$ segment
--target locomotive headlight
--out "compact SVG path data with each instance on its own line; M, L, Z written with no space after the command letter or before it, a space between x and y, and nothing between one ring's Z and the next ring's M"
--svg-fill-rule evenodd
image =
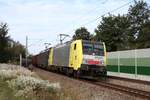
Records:
M83 64L87 64L88 63L87 59L83 59Z
M101 64L104 64L104 61L101 61Z

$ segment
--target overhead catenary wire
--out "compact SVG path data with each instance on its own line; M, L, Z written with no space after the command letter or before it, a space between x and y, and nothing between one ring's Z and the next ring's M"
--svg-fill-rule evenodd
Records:
M107 14L114 12L126 6L127 6L133 2L135 1L133 0L120 6L110 11L106 12L103 14L87 22L83 24L79 25L80 27L85 26L94 22L100 19L101 17L106 15ZM67 32L67 33L71 33L77 29L76 28L72 29L72 30ZM87 12L89 13L94 11L92 10L95 10L97 7L96 8L91 10L89 11ZM106 0L102 2L104 3L103 4L109 1L110 0ZM57 39L56 41L58 41ZM84 18L84 17L83 16L83 18ZM33 44L32 43L32 45L33 45Z
M105 13L98 17L85 23L81 25L80 26L80 27L85 26L89 24L94 22L99 19L103 16L105 16L105 15L116 11L128 5L134 1L135 0L133 0L131 1L116 8L110 11ZM73 33L71 32L77 30L75 29L76 28L72 29L69 31L64 33L68 33L66 34L71 33ZM96 9L99 7L97 7L93 9L87 12L87 13L91 13L92 12ZM104 4L110 0L106 0L100 3ZM81 19L82 18L83 20L83 17L80 16L79 18ZM57 37L59 37L58 34ZM57 38L56 41L58 41Z
M28 47L35 46L35 45L40 43L40 42L44 40L45 39L34 39L35 40L37 40L33 43L28 45ZM32 39L30 39L28 40L34 40Z
M99 17L96 18L80 26L84 26L93 22L99 19L103 16L105 16L105 15L116 11L128 5L134 1L131 1L117 8L113 9L113 10L106 13L105 13Z
M99 9L99 5L98 7L96 7L84 13L87 14L88 14L94 11L96 10L94 9ZM100 3L100 4L104 4L110 0L105 0L101 2ZM78 19L83 19L83 15L82 15L77 18ZM75 22L74 20L73 22ZM98 1L98 3L99 3L99 2Z
M89 21L85 23L80 25L81 27L84 26L85 26L94 22L101 18L101 17L113 12L114 12L126 6L127 6L133 2L135 1L133 0L129 2L118 7L110 11L105 13L98 17ZM68 33L72 33L70 32L75 31L75 29L70 30L72 31L68 31Z
M88 14L94 11L96 10L94 9L99 9L99 5L98 7L95 7L87 12L84 13L87 14ZM110 0L104 0L97 3L104 4ZM78 17L76 18L78 19L83 19L83 15L82 15ZM59 35L61 34L58 34L57 37L61 37ZM60 41L60 39L57 40L56 38L56 41ZM73 23L77 21L72 21ZM66 32L69 33L71 32ZM72 31L74 31L73 29ZM70 36L70 38L71 38L71 37Z

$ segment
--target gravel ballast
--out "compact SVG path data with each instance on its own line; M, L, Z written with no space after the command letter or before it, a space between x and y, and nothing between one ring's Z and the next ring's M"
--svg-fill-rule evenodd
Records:
M124 80L113 79L109 78L108 82L111 83L124 86L133 88L145 91L150 91L150 83L149 85L147 84L138 83Z
M61 87L62 87L62 91L65 93L61 94L69 98L67 99L69 100L144 100L144 99L133 96L126 94L122 93L118 91L111 90L103 87L98 86L88 83L83 82L72 78L70 78L66 76L51 72L47 71L37 68L35 68L35 66L33 71L37 73L38 75L44 79L49 80L51 82L59 82Z

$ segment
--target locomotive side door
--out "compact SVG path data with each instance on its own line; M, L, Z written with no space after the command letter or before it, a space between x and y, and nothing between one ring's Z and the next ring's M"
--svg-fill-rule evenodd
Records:
M74 42L71 44L70 58L70 66L73 67L74 70L76 70L81 66L82 60L82 53L81 49L82 51L81 44L81 40L78 40Z
M78 57L77 50L77 43L75 43L74 46L73 50L74 48L74 64L76 68L78 64L77 65L78 61Z
M76 67L77 60L77 56L76 52L77 48L77 43L72 43L71 46L70 51L71 49L70 54L70 66L74 68Z

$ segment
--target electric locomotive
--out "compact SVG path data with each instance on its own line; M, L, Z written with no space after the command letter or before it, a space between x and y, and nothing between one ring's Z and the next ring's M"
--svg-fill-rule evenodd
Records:
M63 44L60 44L53 47L49 49L49 57L47 57L48 65L41 68L45 68L50 70L59 72L64 73L70 76L70 75L74 75L76 77L96 77L105 76L107 75L106 64L106 51L105 44L102 42L98 42L83 40L76 40L74 41L70 41ZM39 55L36 55L37 59ZM34 62L36 62L35 60L34 58ZM37 64L39 61L38 59ZM41 60L43 59L42 57Z

